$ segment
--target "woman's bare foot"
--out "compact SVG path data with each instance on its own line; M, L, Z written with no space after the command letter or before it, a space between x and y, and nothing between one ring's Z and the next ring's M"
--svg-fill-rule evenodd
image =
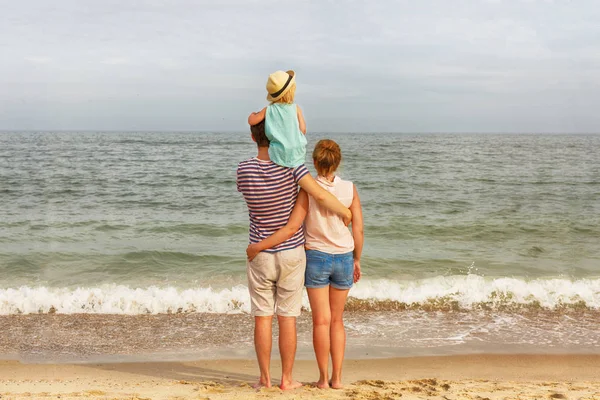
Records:
M330 387L329 383L325 380L319 380L319 381L315 383L315 386L320 389L327 389Z
M299 382L295 381L283 381L283 379L280 385L280 388L285 391L286 390L291 390L299 388L303 386L303 384Z
M329 383L331 388L334 389L343 389L343 385L341 381L335 381L331 380Z

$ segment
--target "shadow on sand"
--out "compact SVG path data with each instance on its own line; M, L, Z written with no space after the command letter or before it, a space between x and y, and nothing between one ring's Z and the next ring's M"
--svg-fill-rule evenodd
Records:
M170 379L187 383L201 383L212 382L227 386L238 386L245 383L250 384L256 383L258 376L254 375L215 369L207 368L201 366L186 364L175 362L154 362L152 363L127 363L105 364L92 364L86 365L86 367L108 371L122 372L162 379Z

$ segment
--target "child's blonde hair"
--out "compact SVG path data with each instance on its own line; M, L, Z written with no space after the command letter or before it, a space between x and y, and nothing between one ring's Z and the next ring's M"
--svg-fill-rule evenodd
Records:
M315 146L313 153L313 161L318 174L322 176L326 176L335 172L339 166L342 159L341 149L335 141L327 139L319 141Z
M276 103L280 103L293 104L295 96L296 84L294 83L282 97L272 102L273 104Z

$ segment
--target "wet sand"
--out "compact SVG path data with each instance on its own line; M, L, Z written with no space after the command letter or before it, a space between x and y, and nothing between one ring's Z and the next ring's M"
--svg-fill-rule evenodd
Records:
M295 377L306 385L294 391L284 392L277 388L255 390L251 386L255 381L258 369L254 360L216 360L191 362L87 364L23 364L17 361L0 361L0 399L116 399L358 399L362 400L395 399L600 399L600 355L469 355L461 356L401 358L369 360L349 360L345 363L344 380L346 387L341 390L320 390L309 384L317 378L315 361L298 361L295 368ZM275 359L272 366L272 373L277 378L280 365Z
M33 314L0 316L0 358L19 360L32 363L47 362L78 362L97 363L163 361L192 361L202 359L250 359L254 358L252 318L245 314L182 313L174 314L114 315L110 314ZM569 310L538 310L534 312L507 313L476 310L469 312L407 311L357 311L344 313L347 336L347 358L352 359L434 356L463 354L600 354L600 312ZM298 319L298 360L310 360L314 358L312 346L312 323L310 313L303 313ZM273 323L274 337L277 338L277 324Z

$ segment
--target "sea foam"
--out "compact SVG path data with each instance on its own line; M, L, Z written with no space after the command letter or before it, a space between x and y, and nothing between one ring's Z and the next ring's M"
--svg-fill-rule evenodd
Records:
M354 300L369 305L373 309L384 309L392 303L394 309L410 308L417 309L473 309L483 307L487 309L533 306L546 309L565 307L585 308L595 310L600 309L600 278L590 279L546 278L542 279L502 278L492 278L475 275L459 276L440 276L427 279L405 281L363 280L350 290L350 295ZM64 288L50 287L32 287L6 288L0 289L0 315L42 313L151 314L189 312L224 313L250 313L250 303L247 287L243 285L219 289L204 287L183 289L174 287L160 287L154 286L141 288L112 284L95 287ZM309 310L308 298L304 292L303 306Z

